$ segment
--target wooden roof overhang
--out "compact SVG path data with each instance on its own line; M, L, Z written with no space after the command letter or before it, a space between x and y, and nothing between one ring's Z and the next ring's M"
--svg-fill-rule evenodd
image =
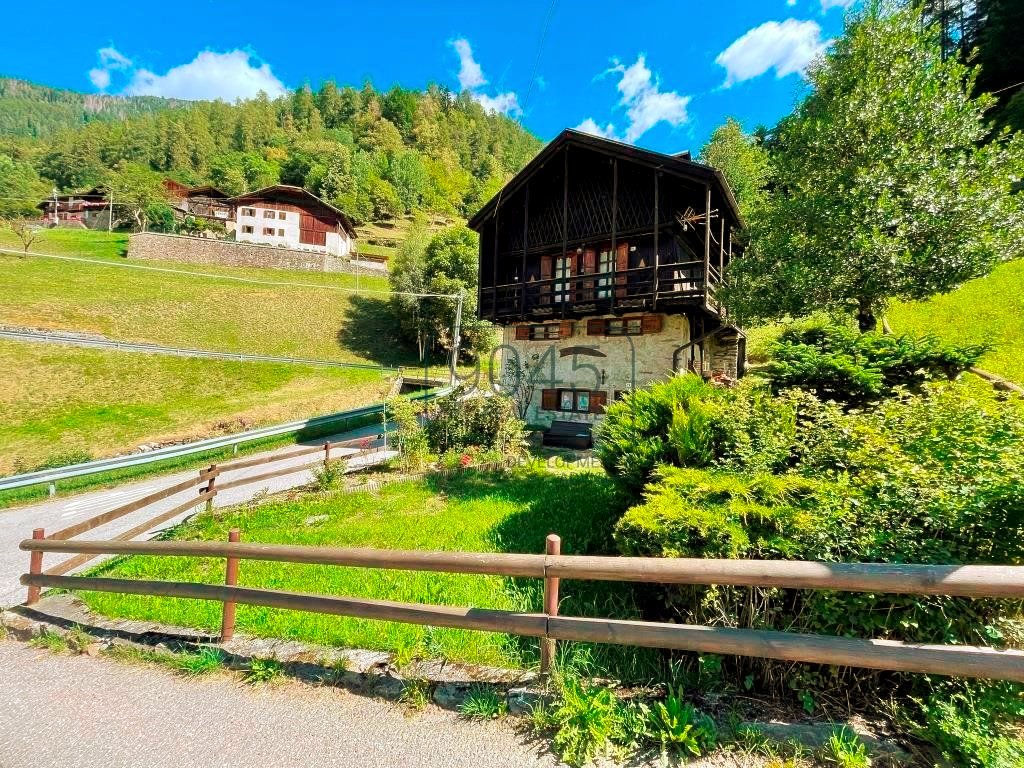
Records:
M717 169L688 159L688 154L670 155L660 153L571 129L565 129L553 140L468 221L468 226L479 232L487 220L492 217L503 199L511 198L539 171L564 148L576 146L592 150L610 157L616 157L702 186L710 184L724 202L737 226L743 226L743 221L735 199L723 174Z

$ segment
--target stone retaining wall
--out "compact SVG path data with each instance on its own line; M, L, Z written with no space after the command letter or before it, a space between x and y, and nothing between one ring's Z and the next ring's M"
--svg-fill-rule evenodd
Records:
M150 260L170 260L194 264L271 268L322 272L373 273L378 274L382 272L381 267L361 265L357 268L353 262L326 253L298 250L248 243L242 243L214 239L157 233L137 233L130 236L127 257L131 259Z

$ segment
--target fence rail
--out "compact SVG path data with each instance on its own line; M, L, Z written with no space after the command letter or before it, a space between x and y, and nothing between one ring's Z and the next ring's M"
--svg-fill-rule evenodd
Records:
M896 671L1024 681L1024 651L970 646L934 645L770 631L558 615L558 592L561 579L626 581L646 583L713 584L1007 598L1024 599L1024 566L951 566L596 557L559 555L560 538L549 535L545 554L509 554L351 549L241 543L234 528L229 542L123 541L72 541L37 537L21 542L21 549L31 552L30 571L20 581L30 588L30 602L42 588L74 589L216 601L225 604L222 637L230 637L234 630L233 607L229 624L226 607L242 604L390 621L506 633L542 638L542 671L549 669L556 640L599 642ZM238 562L247 560L540 578L546 583L543 614L404 603L234 586ZM225 558L229 564L226 585L65 576L42 571L42 555L48 552L75 552L92 557L102 554Z
M251 430L235 434L205 439L185 444L169 446L144 453L98 460L31 472L0 478L0 491L35 485L56 483L61 480L156 462L162 460L201 453L263 439L323 427L335 423L381 414L384 406L379 404ZM436 391L411 394L412 399L428 400L445 394L451 390L447 387Z

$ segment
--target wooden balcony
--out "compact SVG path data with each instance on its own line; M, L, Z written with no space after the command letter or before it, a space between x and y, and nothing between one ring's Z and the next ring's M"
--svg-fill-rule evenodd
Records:
M501 323L522 320L539 320L567 317L575 318L624 311L646 311L683 312L689 309L701 309L718 316L720 307L715 295L722 278L716 267L701 260L627 269L505 284L480 289L479 316Z

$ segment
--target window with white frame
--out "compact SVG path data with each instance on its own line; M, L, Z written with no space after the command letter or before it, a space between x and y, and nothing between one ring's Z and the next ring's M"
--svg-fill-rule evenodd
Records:
M263 235L268 236L275 236L275 229L272 227L263 227Z
M247 217L255 217L256 213L255 209L251 208L240 208L240 215Z
M251 225L242 225L242 234L253 234L255 228Z
M274 219L276 215L274 210L264 210L263 213L264 218L269 219Z

